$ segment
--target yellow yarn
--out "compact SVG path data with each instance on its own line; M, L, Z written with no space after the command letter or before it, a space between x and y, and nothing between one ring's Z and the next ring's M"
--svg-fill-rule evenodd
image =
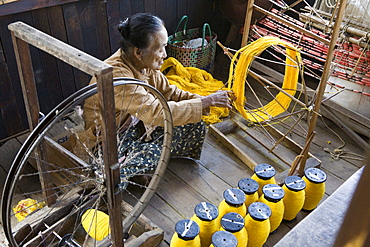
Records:
M258 182L259 185L258 192L259 197L263 196L262 195L262 191L263 187L264 186L268 184L277 184L276 179L273 177L272 177L269 179L265 180L260 178L255 174L254 173L251 177L251 179L253 179Z
M284 213L284 204L282 200L280 200L276 202L272 202L266 199L264 195L263 195L259 198L259 202L260 202L264 203L270 207L271 211L271 215L269 219L270 221L270 232L272 232L276 230L282 222Z
M219 90L224 86L223 82L215 79L209 73L204 70L193 67L185 67L178 61L172 57L168 57L164 62L160 71L163 72L169 81L169 83L175 85L179 88L183 90L203 96L209 95ZM228 117L229 111L227 108L221 107L210 107L210 114L207 116L203 116L203 121L207 124L212 124L217 123L222 121L220 118Z
M305 201L303 207L304 210L312 210L317 207L317 206L323 197L325 193L325 182L319 183L314 183L310 181L304 176L302 179L306 182L305 195Z
M245 218L245 227L247 231L248 235L248 247L262 247L265 242L266 242L270 232L270 224L269 219L263 220L262 221L254 220L248 213Z
M253 202L257 202L259 198L258 193L258 191L254 192L256 193L251 194L247 195L249 194L246 194L246 200L244 204L245 204L247 211L248 213L248 209L249 205L253 203Z
M254 59L254 57L259 55L270 46L279 45L286 47L286 63L284 80L282 86L283 90L288 94L294 96L296 92L299 73L300 71L301 57L298 49L291 44L276 37L267 36L260 38L237 51L233 57L230 66L228 84L228 88L235 93L236 99L233 105L245 119L254 122L262 122L280 114L286 111L292 99L280 91L273 100L264 106L256 109L246 111L244 107L246 99L245 94L245 83L250 66ZM234 69L234 64L236 65Z
M246 207L244 203L237 207L232 206L227 203L225 199L221 201L219 205L219 214L218 218L221 220L222 217L226 214L230 212L234 212L240 214L244 218L247 212L247 211Z
M238 243L237 247L246 247L248 243L248 235L247 231L245 227L242 227L241 230L240 230L236 232L231 232L236 238L238 242ZM226 231L221 225L220 230L222 231Z
M43 208L45 205L45 203L43 202L38 203L37 200L31 199L32 198L28 198L18 202L18 204L14 207L13 208L13 212L15 213L15 217L17 218L19 222L23 220L30 214L36 210L39 209Z
M282 198L284 205L284 214L283 219L289 221L294 219L301 210L304 204L305 198L305 190L295 191L290 190L285 184L282 187L285 193L283 200Z
M102 240L110 234L109 220L109 216L103 212L93 209L87 209L83 214L81 218L82 225L85 230L90 236L96 240L100 241Z
M201 246L201 240L199 235L197 235L194 239L188 240L184 240L178 237L178 234L175 232L172 237L171 239L170 246L173 247L197 247Z
M200 228L199 236L201 240L201 247L207 247L211 244L212 240L212 234L219 230L220 226L219 221L218 223L217 218L213 220L210 221L202 220L194 214L191 219L192 220L196 222L199 226Z

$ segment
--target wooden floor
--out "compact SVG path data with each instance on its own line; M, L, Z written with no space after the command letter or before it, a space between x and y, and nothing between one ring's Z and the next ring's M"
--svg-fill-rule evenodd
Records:
M173 233L176 222L182 219L189 219L194 213L194 207L199 203L205 201L218 205L222 200L223 191L232 187L236 187L239 180L243 178L250 178L254 172L249 168L238 158L212 135L208 132L205 141L201 158L199 162L188 159L171 159L165 175L161 181L157 191L144 213L152 222L164 230L165 239L160 246L168 246ZM346 158L334 159L324 148L333 150L345 144L343 149L348 152L364 155L364 150L350 139L344 132L329 120L319 118L316 129L317 133L310 147L310 152L322 161L321 168L327 173L326 193L322 201L326 199L353 174L363 166L363 161ZM233 142L257 163L267 163L275 167L278 173L276 177L284 178L284 174L290 167L270 153L241 130L226 134ZM23 143L25 136L21 136L10 140L0 147L0 163L1 167L0 178L1 186L4 182L6 174L17 151ZM275 233L269 236L266 246L273 246L299 222L308 214L300 211L297 221L290 223L283 222ZM284 145L279 145L275 150L287 163L291 163L297 155ZM268 144L257 127L251 126L248 131ZM293 140L302 145L305 139L300 133L294 133L289 135ZM0 228L0 247L7 244L4 236Z

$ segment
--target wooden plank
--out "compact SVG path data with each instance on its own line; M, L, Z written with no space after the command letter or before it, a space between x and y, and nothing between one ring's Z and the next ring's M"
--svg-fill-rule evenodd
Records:
M94 0L84 0L86 1L81 1L76 4L77 12L79 18L80 26L79 28L81 33L83 45L83 51L93 56L98 58L98 41L97 32L97 28L96 18L94 10L97 6L94 6Z
M254 169L257 164L256 162L243 152L240 148L235 145L230 141L229 141L227 137L213 125L210 125L209 128L210 133L213 135L215 135L215 137L227 147L240 159L251 169L254 170Z
M120 34L116 28L121 18L118 11L120 7L119 6L119 1L117 0L106 1L106 8L108 19L108 24L110 48L110 52L111 54L117 51L118 48L120 47L119 42L121 38Z
M141 13L145 11L144 6L144 0L133 0L135 1L131 1L131 9L133 14L136 13Z
M58 5L66 3L80 1L78 0L40 0L36 1L32 0L16 0L9 3L2 5L0 5L0 16L7 15L15 14L16 13L28 11L46 7Z
M106 7L106 2L99 0L95 0L93 1L94 11L95 27L97 39L97 47L98 49L96 57L102 60L103 60L110 56L111 52L109 40L109 32Z

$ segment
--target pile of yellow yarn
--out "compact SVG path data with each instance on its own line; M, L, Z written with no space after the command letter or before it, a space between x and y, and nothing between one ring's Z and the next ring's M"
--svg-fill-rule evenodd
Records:
M282 86L283 90L289 95L294 96L296 92L299 73L302 61L299 50L291 44L276 37L268 36L260 38L237 51L233 57L230 66L228 84L228 88L235 93L236 99L233 105L244 118L252 122L262 122L280 114L286 111L288 108L292 99L282 92L279 92L273 100L264 106L256 109L246 111L244 107L246 102L245 91L245 84L249 69L254 59L254 57L260 55L265 50L271 46L280 45L286 47L286 63L284 80Z
M223 82L213 78L211 74L201 69L193 67L184 67L179 61L172 57L165 60L163 66L162 64L161 72L165 74L170 84L176 85L180 89L203 96L209 95L219 90L224 86ZM220 107L210 107L210 114L207 116L203 116L203 121L207 124L212 124L217 123L222 121L221 119L228 116L229 112L228 108Z
M15 217L17 218L19 222L23 220L31 213L38 209L44 208L45 204L46 203L42 202L38 203L36 200L29 198L17 202L19 203L13 208L13 212L15 213Z

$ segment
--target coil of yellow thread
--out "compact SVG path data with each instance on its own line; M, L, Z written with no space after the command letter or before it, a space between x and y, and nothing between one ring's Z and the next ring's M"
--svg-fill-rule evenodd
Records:
M208 202L202 202L198 204L197 204L194 209L194 214L191 220L195 221L199 226L200 230L199 234L201 241L201 247L209 247L212 241L212 236L215 232L219 230L220 226L217 220L218 214L218 210L216 206Z
M211 247L237 247L238 243L237 239L236 238L232 233L225 231L216 231L212 236L212 242L210 246Z
M303 179L297 176L289 176L285 179L283 187L282 185L282 187L285 193L285 195L283 199L284 207L284 214L283 219L288 221L292 221L296 219L297 214L300 212L303 207L305 199L305 190L306 184Z
M262 247L267 240L270 233L270 223L269 219L271 215L271 210L268 205L261 202L254 202L249 206L248 211L249 212L245 218L245 227L247 231L248 235L248 247Z
M219 210L219 214L218 221L220 222L221 218L226 214L232 212L234 212L240 214L243 218L246 214L246 210L247 211L244 203L246 198L246 197L243 191L237 188L229 188L224 191L223 196L224 199L220 202L218 209Z
M309 168L305 170L304 175L302 179L306 182L305 195L305 201L303 206L303 210L310 211L316 208L319 203L323 197L325 193L325 182L327 178L327 177L326 173L322 170L317 168Z
M175 232L172 237L170 242L170 246L173 247L197 247L201 246L201 241L199 235L200 230L199 225L194 221L189 219L185 219L177 222L175 226Z
M105 213L101 211L94 209L88 209L82 214L81 218L81 222L84 229L91 237L98 241L100 241L107 237L110 233L109 220L109 216Z
M254 169L254 173L251 177L251 179L254 179L259 184L258 193L259 197L261 197L262 193L262 188L267 184L276 184L276 181L274 177L276 173L276 172L275 168L268 164L262 163L260 164L258 164Z
M264 203L270 207L272 214L271 212L270 221L270 233L276 232L275 231L280 225L283 219L284 211L284 204L282 200L284 196L284 191L279 185L273 184L268 184L263 187L263 195L259 198L259 202L260 202Z
M259 198L258 193L259 184L254 179L248 178L244 178L238 181L238 188L242 190L245 194L246 196L245 205L248 213L248 206L254 202L257 202Z
M237 51L233 57L230 66L228 82L228 88L234 92L236 97L236 100L233 105L245 119L254 122L261 122L267 120L284 112L287 110L292 99L282 92L279 92L273 100L264 106L252 110L246 111L244 107L246 98L245 95L245 83L251 64L256 56L258 56L265 50L271 46L280 45L286 47L286 61L285 74L282 86L284 92L292 96L294 96L296 92L298 79L300 71L300 66L302 62L299 50L291 44L276 37L268 36L260 38Z
M232 212L224 215L221 220L221 226L220 230L227 231L233 234L236 238L238 242L238 243L237 247L246 247L248 242L248 234L245 225L244 219L241 215L237 213Z

